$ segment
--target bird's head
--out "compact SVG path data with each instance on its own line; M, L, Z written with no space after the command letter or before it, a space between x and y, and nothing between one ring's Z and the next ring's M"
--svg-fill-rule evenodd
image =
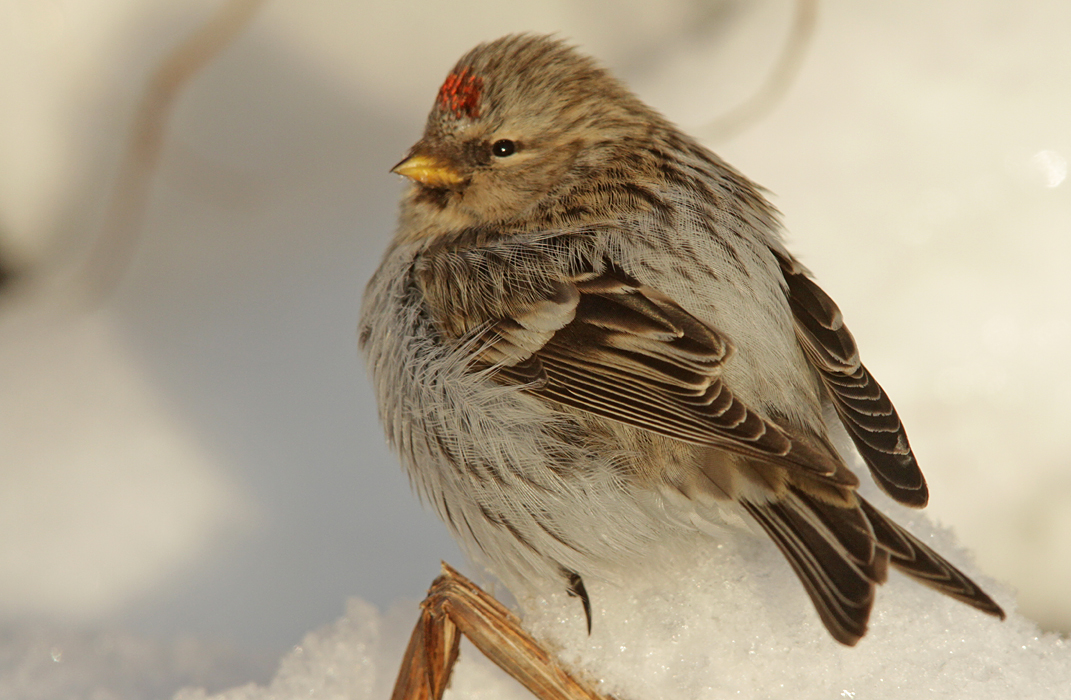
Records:
M478 46L460 59L441 86L422 137L393 171L414 181L403 206L420 219L451 227L492 224L531 216L531 212L547 206L556 193L566 193L607 168L662 119L589 58L560 41L545 36L513 35Z

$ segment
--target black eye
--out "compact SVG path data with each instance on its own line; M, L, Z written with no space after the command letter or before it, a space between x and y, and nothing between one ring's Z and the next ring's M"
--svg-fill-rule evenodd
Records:
M503 139L495 142L492 146L492 154L496 157L503 158L513 155L516 151L516 144L512 141L507 139Z

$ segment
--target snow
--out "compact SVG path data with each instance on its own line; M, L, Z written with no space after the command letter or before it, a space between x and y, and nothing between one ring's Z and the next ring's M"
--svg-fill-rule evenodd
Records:
M741 697L796 698L865 697L896 698L955 697L969 698L1054 697L1055 689L1071 689L1071 648L1055 635L1040 636L1034 623L1016 615L1004 624L942 597L896 574L880 591L868 634L855 648L845 648L829 639L777 550L756 535L734 538L714 548L698 540L654 567L631 573L628 591L605 585L590 586L596 627L589 639L584 633L582 616L554 614L550 610L573 609L563 594L549 604L526 602L534 613L529 624L538 637L552 638L564 648L561 657L602 681L600 689L616 697L655 698L708 698ZM954 549L949 535L920 525L914 529L946 553ZM1011 596L987 581L984 585L1006 605Z
M869 635L853 650L831 643L783 559L763 537L746 532L706 546L677 542L625 586L588 581L596 624L587 637L577 601L556 590L520 603L529 627L619 697L1071 697L1068 643L1043 630L1071 631L1071 381L1065 350L1071 343L1071 184L1067 177L1071 6L1064 2L979 2L821 3L818 28L795 83L773 112L730 139L708 126L756 88L781 46L792 13L789 0L709 3L604 3L370 2L266 3L247 31L198 76L176 103L135 259L114 296L89 313L58 282L82 257L95 234L140 86L150 70L217 3L158 0L6 0L0 6L0 265L24 271L34 282L0 294L0 698L191 698L387 697L422 594L443 560L463 563L441 525L419 508L383 441L355 346L360 292L392 230L398 184L387 172L418 134L435 89L454 60L474 43L515 30L559 31L607 63L643 96L769 190L785 216L791 245L843 310L870 368L895 400L931 486L931 506L921 515L896 510L896 517L979 580L1012 614L1003 624L895 575L879 593ZM469 647L448 693L455 698L526 696Z
M984 585L1011 614L1002 623L896 574L881 588L867 636L854 648L843 647L829 638L780 553L761 533L733 532L716 541L699 534L665 545L641 567L610 573L614 581L587 580L594 626L589 636L580 603L560 588L519 601L527 630L555 652L566 667L609 697L654 699L748 697L807 699L834 698L968 698L972 700L1071 697L1071 643L1061 635L1040 633L1035 623L1015 611L1012 591L979 573L950 533L893 504L871 488L868 497L893 511L930 545L944 552ZM418 613L414 606L396 605L383 616L364 601L353 599L342 620L309 635L283 659L274 680L263 686L252 684L210 696L200 689L186 689L174 700L267 700L273 698L387 698L406 641L405 635ZM468 644L463 649L447 698L522 698L531 696Z

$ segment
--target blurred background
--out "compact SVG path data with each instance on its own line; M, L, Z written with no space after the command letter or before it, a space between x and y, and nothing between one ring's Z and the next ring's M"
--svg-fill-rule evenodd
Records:
M147 88L173 51L227 6L218 0L0 0L0 691L14 674L54 675L65 646L128 657L132 648L169 674L128 682L164 695L186 681L214 688L269 677L276 659L307 632L337 618L352 595L385 608L398 599L420 599L442 560L463 561L442 526L418 504L382 437L355 336L361 292L392 232L401 182L388 172L418 136L438 85L459 56L478 42L516 31L558 32L601 60L645 99L770 191L784 214L789 244L843 309L869 367L894 398L931 485L930 517L954 530L987 574L1018 589L1021 611L1049 630L1071 631L1071 188L1067 180L1071 143L1071 6L1062 0L866 3L826 0L785 91L766 113L749 114L737 130L722 120L760 91L801 26L793 0L366 2L362 0L246 3L251 14L206 62L153 115L160 150L129 181L123 173Z

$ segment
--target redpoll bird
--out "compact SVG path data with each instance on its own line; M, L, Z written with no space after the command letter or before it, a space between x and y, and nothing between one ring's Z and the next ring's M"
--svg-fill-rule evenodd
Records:
M894 407L864 366L837 307L782 244L778 214L758 187L640 101L592 60L551 38L519 34L480 45L463 57L442 84L422 137L393 171L413 180L403 197L398 230L364 296L360 334L387 436L400 453L412 482L466 549L508 583L552 576L582 600L591 625L584 579L638 558L660 541L734 509L754 520L784 553L833 638L851 646L864 635L876 585L885 582L889 564L928 586L1000 618L1002 609L968 577L857 494L858 479L831 443L826 416L843 424L878 485L900 504L922 507L928 491Z

